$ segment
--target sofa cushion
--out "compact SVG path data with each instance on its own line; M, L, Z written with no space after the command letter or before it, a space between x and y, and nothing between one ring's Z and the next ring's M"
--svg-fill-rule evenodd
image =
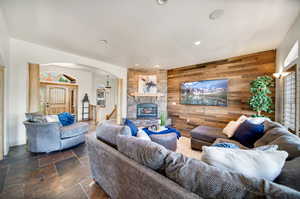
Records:
M159 144L163 146L167 149L174 151L176 151L177 147L177 134L175 133L169 133L167 134L154 134L150 135L150 137L152 141Z
M151 141L135 138L137 137L130 136L121 135L117 136L117 147L119 151L128 157L136 161L141 164L150 168L154 170L159 170L164 167L164 162L167 155L170 151L165 148L162 146Z
M25 113L26 120L30 122L43 123L47 123L47 121L45 117L42 113L38 112L33 112L35 113Z
M292 135L284 135L277 138L277 139L270 143L270 144L277 145L279 150L283 150L287 152L288 152L289 156L288 155L288 160L295 158L300 156L300 138L296 136Z
M262 146L253 148L253 150L268 151L274 151L278 150L278 145L266 145Z
M101 140L110 145L115 147L117 145L116 138L119 135L126 135L131 136L131 131L129 127L127 126L123 126L115 124L110 121L105 121L96 127L96 134L97 138Z
M300 192L298 192L285 186L279 185L266 180L262 178L253 178L238 173L220 169L209 165L202 161L186 157L180 153L171 152L166 159L166 167L165 172L167 177L176 182L183 187L188 190L195 193L201 197L206 198L222 198L226 199L239 198L300 198Z
M296 136L292 134L285 128L279 127L275 127L273 128L272 128L267 131L265 131L264 135L259 139L255 142L254 146L257 147L270 144L272 142L278 138L279 137L283 135L287 135Z
M192 138L198 139L202 140L206 142L212 143L218 138L227 138L227 136L226 135L222 133L222 129L220 128L211 127L207 126L199 126L195 128L190 132Z
M79 123L75 123L71 125L62 127L60 130L61 136L62 139L67 138L68 138L80 135L85 133L88 132L89 128L89 125L87 123L81 122L77 122Z
M267 121L263 121L265 122L263 123L265 132L269 130L274 128L279 127L286 128L284 126L279 123L269 120L265 120Z
M275 182L295 189L299 191L300 191L300 171L299 167L300 163L300 157L299 157L289 161L287 161L284 166L281 173L277 179L276 178Z
M264 128L263 124L254 124L247 120L241 124L235 132L232 138L233 139L239 142L243 145L250 148L253 147L254 143L260 138L263 136L264 132Z

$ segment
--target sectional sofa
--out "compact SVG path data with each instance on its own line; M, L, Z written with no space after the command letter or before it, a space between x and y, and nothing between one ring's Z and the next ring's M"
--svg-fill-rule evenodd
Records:
M94 179L112 199L154 199L158 198L173 199L220 198L300 198L300 192L290 187L266 180L262 178L252 178L238 173L220 169L209 165L202 161L186 157L182 154L176 153L168 150L162 146L153 142L140 139L131 136L129 128L112 124L106 124L105 127L97 127L97 131L87 136L88 151L92 175ZM275 137L279 137L281 133L271 132L268 136Z

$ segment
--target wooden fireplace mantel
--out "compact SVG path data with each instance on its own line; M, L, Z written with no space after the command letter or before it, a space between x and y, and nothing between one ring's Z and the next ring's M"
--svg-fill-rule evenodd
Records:
M134 97L161 97L165 95L162 93L148 94L141 93L135 92L130 94L130 95Z

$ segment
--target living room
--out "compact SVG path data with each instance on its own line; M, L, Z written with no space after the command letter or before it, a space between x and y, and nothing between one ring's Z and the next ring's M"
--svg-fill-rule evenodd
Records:
M299 168L300 160L300 84L299 77L300 1L292 0L239 1L195 0L183 2L177 0L121 1L38 1L0 0L0 198L167 198L300 198Z

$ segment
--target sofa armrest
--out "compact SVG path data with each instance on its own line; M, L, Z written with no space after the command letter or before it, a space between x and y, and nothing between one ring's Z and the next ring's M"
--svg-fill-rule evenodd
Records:
M29 149L32 152L49 152L53 151L58 150L61 148L60 135L60 126L58 122L40 123L30 122L26 121L22 123L24 123L26 130Z

